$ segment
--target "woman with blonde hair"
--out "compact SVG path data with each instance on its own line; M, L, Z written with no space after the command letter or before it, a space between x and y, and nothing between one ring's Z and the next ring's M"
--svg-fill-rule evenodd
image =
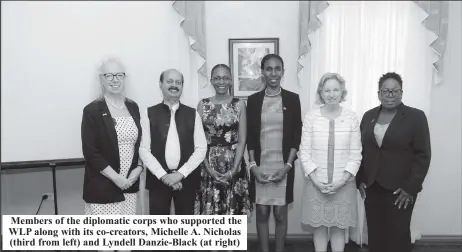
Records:
M144 168L138 156L138 151L141 138L140 119L139 107L135 102L125 97L125 86L126 74L123 65L115 58L104 59L100 67L98 75L102 89L102 95L84 107L81 128L82 150L86 162L83 189L83 198L85 202L85 214L96 215L132 215L136 214L137 193L139 189L139 177Z
M319 81L316 97L316 103L321 106L306 113L303 122L301 143L299 153L305 179L305 186L303 194L302 213L302 223L314 228L313 236L315 251L327 251L328 242L331 241L331 249L336 252L344 251L345 241L345 230L350 227L355 227L357 220L356 196L357 192L355 178L361 162L362 156L361 138L358 118L354 112L340 105L345 99L347 92L344 79L338 73L325 73Z

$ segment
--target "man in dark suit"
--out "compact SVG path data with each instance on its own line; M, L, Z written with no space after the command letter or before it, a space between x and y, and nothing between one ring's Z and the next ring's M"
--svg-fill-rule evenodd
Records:
M358 187L365 201L365 207L368 226L369 252L411 252L410 222L417 195L422 189L422 185L429 168L431 156L430 134L426 116L423 111L402 104L402 87L403 83L401 77L395 73L387 73L380 78L378 95L381 105L365 113L360 124L363 149L363 157L357 178Z
M171 200L174 199L175 215L193 215L194 209L195 194L200 185L200 169L196 169L206 156L207 144L200 116L195 109L180 103L184 80L182 75L179 71L172 69L164 71L161 75L159 84L163 95L163 102L148 108L142 117L141 122L143 135L140 150L140 157L147 168L146 187L149 191L149 207L151 215L170 215Z

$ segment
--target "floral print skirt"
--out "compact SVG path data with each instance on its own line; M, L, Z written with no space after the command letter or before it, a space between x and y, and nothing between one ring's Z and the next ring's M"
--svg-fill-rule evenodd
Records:
M202 163L199 168L201 171L201 181L200 190L196 192L196 197L194 215L250 215L253 209L253 204L249 195L249 176L244 159L242 159L239 171L233 177L229 182L229 185L223 185L215 183L213 178L207 172ZM236 144L232 146L220 146L210 147L206 157L209 163L210 168L222 174L229 172L232 168L234 163L235 149Z

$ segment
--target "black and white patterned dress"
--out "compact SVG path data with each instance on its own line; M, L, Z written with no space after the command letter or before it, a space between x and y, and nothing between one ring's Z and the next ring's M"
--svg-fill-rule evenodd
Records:
M126 177L131 166L134 154L134 149L138 134L138 129L132 117L115 117L116 124L115 127L117 134L118 143L120 159L120 174ZM85 205L85 214L90 215L132 215L136 214L137 193L124 193L125 200L121 202L103 204L87 203Z

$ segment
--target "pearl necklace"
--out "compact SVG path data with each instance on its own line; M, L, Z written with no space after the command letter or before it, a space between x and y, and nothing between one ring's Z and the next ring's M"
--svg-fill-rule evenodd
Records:
M278 96L281 92L282 89L280 88L278 92L279 93L273 94L275 95L270 95L267 93L267 89L265 89L265 95L271 97Z
M125 107L125 102L124 104L123 102L121 106L117 106L106 97L105 98L106 102L107 102L112 106L115 108L119 109L120 110L124 109Z

